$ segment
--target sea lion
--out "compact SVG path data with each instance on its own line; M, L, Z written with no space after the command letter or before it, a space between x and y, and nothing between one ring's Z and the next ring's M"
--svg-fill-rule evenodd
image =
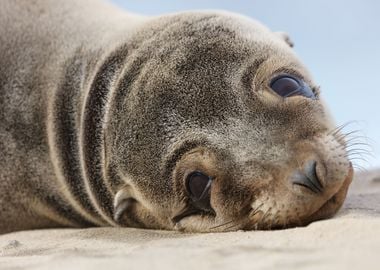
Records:
M353 169L347 155L345 137L333 123L321 99L318 88L291 48L291 43L286 36L272 32L258 22L240 15L224 12L186 12L154 17L147 17L126 13L103 1L3 0L0 5L0 232L53 227L123 226L197 232L284 228L305 225L312 221L332 216L341 206L352 178Z

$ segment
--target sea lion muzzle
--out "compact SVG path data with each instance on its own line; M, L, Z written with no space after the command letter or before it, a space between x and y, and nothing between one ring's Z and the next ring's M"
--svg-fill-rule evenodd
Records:
M200 208L194 207L188 193L183 194L183 208L178 211L173 219L176 229L188 231L197 230L206 231L220 231L242 229L274 229L305 225L315 220L330 217L341 205L352 178L352 164L338 164L332 160L310 159L309 156L315 155L314 150L316 146L307 142L302 142L294 149L294 153L284 159L280 158L277 165L263 160L257 160L255 155L250 156L246 161L242 160L237 152L234 158L232 153L226 153L225 157L220 157L211 150L200 148L184 155L177 165L176 174L183 176L183 172L197 168L209 176L199 179L201 187L197 194L203 193L210 177L213 181L206 200L211 202L205 212ZM178 189L189 190L183 186ZM197 224L196 230L192 224ZM183 183L183 179L177 179Z

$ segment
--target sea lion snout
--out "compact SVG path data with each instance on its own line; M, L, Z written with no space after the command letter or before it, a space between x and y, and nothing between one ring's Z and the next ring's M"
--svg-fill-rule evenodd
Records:
M234 148L224 149L199 147L188 152L178 162L174 173L176 181L176 192L181 205L175 209L172 220L176 229L188 231L226 231L240 229L275 229L306 225L313 221L330 217L338 211L344 200L349 185L352 179L352 166L335 148L320 144L333 139L322 139L318 138L294 144L294 151L287 149L282 152L292 153L285 157L265 162L264 154L260 156L252 150L246 152L255 153L242 159L242 155L234 156L234 152L244 153L240 148ZM194 201L194 193L197 197Z

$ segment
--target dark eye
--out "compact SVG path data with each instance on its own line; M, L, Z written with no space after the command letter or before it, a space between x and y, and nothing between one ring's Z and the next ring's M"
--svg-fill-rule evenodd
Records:
M313 92L309 86L307 84L300 80L289 75L280 75L272 80L270 84L271 89L275 92L282 97L289 97L299 95L305 96L305 97L314 99L316 98Z
M210 191L212 180L212 178L200 172L197 171L190 173L186 180L186 187L194 206L202 210L209 211L210 211L211 208L210 203Z

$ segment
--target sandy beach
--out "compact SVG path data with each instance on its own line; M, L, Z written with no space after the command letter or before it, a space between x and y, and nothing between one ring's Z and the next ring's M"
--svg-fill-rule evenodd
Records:
M258 269L379 269L380 253L380 169L358 174L353 182L347 199L342 209L334 219L315 222L306 227L275 231L261 231L201 234L187 234L165 231L157 231L123 228L56 229L16 232L0 236L0 269L110 269L114 270L127 269Z

